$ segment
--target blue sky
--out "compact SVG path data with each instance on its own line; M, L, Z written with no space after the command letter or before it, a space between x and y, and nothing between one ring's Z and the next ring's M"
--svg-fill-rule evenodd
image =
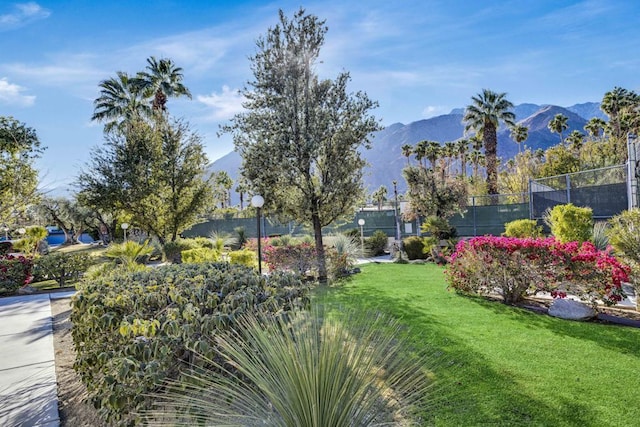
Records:
M322 0L301 4L307 11L325 19L329 28L318 71L322 77L332 78L343 69L351 73L350 91L363 90L381 105L374 113L386 125L398 122L406 123L450 112L451 108L464 107L483 87L506 93L515 104L527 102L565 106L598 100L616 85L640 92L640 3L633 1L592 0L470 1L458 0L380 1ZM170 58L184 70L184 82L193 94L193 100L169 100L168 107L173 115L185 118L203 137L208 155L212 161L234 149L229 136L217 137L217 128L241 108L237 92L251 76L248 57L255 52L255 40L276 22L279 7L289 16L301 6L300 2L226 1L88 1L84 0L42 1L32 2L0 2L0 115L12 116L36 130L46 150L38 164L44 188L51 191L72 181L89 159L91 148L103 143L102 125L90 122L99 82L123 71L133 74L144 69L148 56Z

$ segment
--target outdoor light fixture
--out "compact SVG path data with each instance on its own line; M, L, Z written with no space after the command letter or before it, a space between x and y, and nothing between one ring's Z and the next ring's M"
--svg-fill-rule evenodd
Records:
M358 221L358 223L360 227L361 247L361 254L364 259L364 240L363 229L365 222L366 221L362 218L361 217Z
M264 199L261 195L257 194L252 197L251 201L251 205L257 209L257 232L258 264L258 270L260 275L262 275L261 260L261 209L264 204Z
M129 228L129 224L127 223L123 223L122 222L121 227L124 233L124 240L126 243L127 239L127 229Z
M25 228L20 228L16 230L22 237L26 232Z

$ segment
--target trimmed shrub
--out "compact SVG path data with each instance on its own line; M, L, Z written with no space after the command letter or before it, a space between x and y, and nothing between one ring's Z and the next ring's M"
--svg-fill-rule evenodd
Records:
M72 300L71 320L74 325L72 335L77 355L74 367L85 385L98 412L110 425L132 425L139 422L139 414L153 404L152 392L161 392L169 382L176 385L189 383L191 369L208 368L207 360L219 360L215 338L219 331L232 329L241 314L254 311L279 312L308 305L308 287L290 275L274 272L268 277L260 277L250 268L226 263L168 265L136 273L118 272L81 283L78 293Z
M245 249L229 252L229 259L231 264L237 264L242 265L253 268L258 268L257 256L257 252L251 250Z
M64 286L66 281L71 280L79 280L80 276L91 266L92 262L91 256L85 253L75 253L53 252L47 255L41 256L35 260L34 269L34 276L41 280L53 279L58 283L60 287Z
M217 250L212 248L200 247L200 248L185 250L181 252L181 258L183 263L193 263L216 262L221 260L221 254Z
M305 276L308 274L313 274L317 269L317 253L315 247L308 243L302 243L297 245L277 246L266 246L262 252L263 258L271 271L288 271L293 272L301 276Z
M557 205L545 215L545 220L547 221L552 233L560 242L565 243L576 241L580 243L590 240L592 234L593 220L592 208L577 207L570 203L563 205Z
M540 239L527 239L486 236L459 242L450 260L446 275L450 287L460 292L486 294L498 292L506 304L518 303L524 296L534 294L539 291L551 292L553 297L564 297L568 293L575 295L595 306L600 299L607 305L614 305L625 297L620 284L628 279L629 268L605 251L598 251L590 241L580 244L576 242L562 243L554 238Z
M23 256L7 255L0 257L0 294L12 294L19 288L30 283L33 279L32 271L33 265L33 261L31 258Z
M369 256L379 256L385 254L385 250L388 244L388 237L386 233L380 230L376 230L371 236L365 239L365 247Z
M506 237L527 238L527 237L534 238L543 237L543 227L538 225L536 220L528 219L520 219L509 222L505 224L505 231L502 235Z
M403 239L403 247L408 259L410 260L423 259L427 259L427 254L424 253L425 245L423 238L416 236L411 236Z
M611 218L609 221L610 228L606 231L610 243L618 254L637 263L640 262L640 209L631 209Z

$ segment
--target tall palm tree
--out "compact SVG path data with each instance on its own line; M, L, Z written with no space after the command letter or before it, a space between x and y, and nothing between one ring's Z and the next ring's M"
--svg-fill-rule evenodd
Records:
M424 140L417 143L413 150L413 152L415 155L416 159L421 167L426 168L426 167L423 163L423 159L425 158L426 154L427 147L428 141Z
M464 138L457 140L456 145L457 153L459 157L460 161L461 169L461 174L463 178L466 177L466 168L469 150L469 140Z
M569 125L568 124L568 117L560 113L554 116L548 123L548 128L551 132L559 134L560 138L560 142L564 145L563 132L568 129Z
M455 141L446 141L443 146L443 155L445 162L446 167L443 170L443 177L451 174L451 170L452 164L454 160L454 157L457 157L457 146Z
M515 123L515 115L511 110L515 105L506 99L506 93L497 93L487 89L483 89L482 93L472 97L472 103L466 108L463 120L466 123L465 128L465 132L474 131L477 133L481 133L485 150L487 169L487 186L489 194L498 194L497 175L497 130L501 122L512 127Z
M90 120L105 123L104 132L110 132L115 129L122 129L123 125L136 119L148 117L151 115L151 109L146 103L141 90L135 83L135 79L124 72L118 71L115 76L99 83L100 95L94 102L94 113Z
M601 133L606 127L606 122L602 119L597 117L593 117L585 124L584 129L592 138L597 139L600 137Z
M579 131L578 130L574 130L567 136L566 141L576 153L580 151L585 135Z
M191 99L191 94L187 87L182 84L183 79L182 68L176 66L172 60L163 58L159 60L152 56L146 60L148 64L146 68L148 71L138 73L136 80L138 87L142 90L146 97L153 97L152 108L155 111L166 111L166 105L168 97L176 97L185 96Z
M402 153L407 159L407 166L410 166L410 157L413 153L413 147L409 144L405 144L401 146Z
M442 156L442 148L439 142L435 141L426 141L425 157L430 161L431 167L435 173L436 167L436 163L438 159Z
M485 162L485 155L479 150L475 149L470 152L469 157L472 164L472 178L477 181L479 174L479 169Z
M518 153L521 153L522 147L522 143L527 140L528 136L528 129L525 125L517 124L510 128L511 132L510 133L510 138L518 144Z

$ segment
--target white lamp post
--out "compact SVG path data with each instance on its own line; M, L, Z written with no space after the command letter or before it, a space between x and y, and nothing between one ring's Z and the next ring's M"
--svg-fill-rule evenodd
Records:
M261 262L261 226L260 228L261 222L261 209L264 204L264 199L261 195L257 194L252 197L251 201L251 205L257 209L257 234L258 242L257 240L258 256L258 266L259 274L262 275Z
M366 221L362 218L361 217L358 221L358 223L360 227L361 247L361 254L363 258L364 256L364 240L363 229L365 222Z
M124 240L126 243L127 239L127 229L129 228L129 224L127 223L123 223L122 222L121 227L124 233Z

